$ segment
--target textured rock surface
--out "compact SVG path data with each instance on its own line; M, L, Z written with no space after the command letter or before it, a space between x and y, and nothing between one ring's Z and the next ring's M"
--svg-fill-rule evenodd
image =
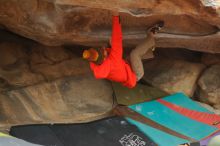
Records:
M116 10L120 12L123 28L124 46L132 48L142 41L146 36L146 29L159 20L165 20L165 26L161 33L156 36L157 47L166 48L185 48L193 50L214 53L220 53L220 31L219 33L220 22L219 1L199 0L141 0L137 1L127 0L114 0L110 1L96 0L97 1L82 0L0 0L0 28L9 30L23 36L51 46L68 45L100 46L107 43L111 34L111 11ZM89 70L88 63L75 56L70 50L62 47L47 47L35 44L33 46L10 43L4 43L0 42L0 127L4 127L12 125L52 122L83 122L96 119L105 115L112 107L112 91L108 82L93 79ZM161 59L147 63L146 67L145 80L162 89L170 93L182 91L191 96L195 88L195 83L204 66L200 64L177 60L166 60Z
M204 63L206 65L211 66L209 65L220 64L220 54L214 54L204 53L202 56L201 60L203 64Z
M201 62L201 57L203 53L201 52L193 51L185 49L180 48L176 49L178 48L165 48L167 49L161 48L156 48L154 52L153 52L156 59L159 58L167 59L165 58L177 60L182 60L190 62L199 63Z
M181 60L157 59L155 60L149 61L144 64L145 69L145 73L143 79L149 83L165 91L170 94L178 92L184 92L186 95L191 96L193 95L196 87L196 82L201 72L204 68L204 65L197 63L193 63Z
M215 108L220 109L220 65L213 65L204 72L198 82L199 86L199 100L203 102L213 106Z
M21 0L17 1L13 0L0 0L0 24L4 27L18 34L48 45L71 44L78 44L90 46L99 46L108 42L111 31L111 10L117 10L121 12L124 37L124 45L128 47L133 47L146 37L145 30L158 20L165 20L165 27L162 33L157 35L157 47L171 47L186 48L194 50L209 52L216 52L220 53L220 40L219 28L220 24L219 11L219 1L199 0L152 0L148 1L144 0L136 1L128 0L117 0L109 1L97 0L95 1L83 0Z
M220 115L220 110L219 109L215 109L211 106L207 104L200 102L196 102L207 109L212 112L216 114Z
M9 42L7 43L0 43L0 63L1 61L0 68L0 91L4 91L7 90L14 88L26 86L38 83L39 82L44 80L42 75L34 73L31 69L29 62L27 51L23 45L15 43Z
M46 123L77 123L90 121L99 119L105 117L110 112L113 107L112 94L111 85L107 82L102 80L98 80L94 79L90 74L77 76L65 78L54 81L47 83L43 83L33 86L29 86L24 88L3 93L0 94L0 130L13 125L35 124Z
M66 49L62 47L47 47L42 45L32 44L32 48L25 45L11 42L0 43L0 130L13 125L48 123L73 123L90 121L105 117L113 107L112 89L109 82L102 80L96 80L90 71L88 63L75 55L70 49Z
M65 49L61 47L48 47L36 44L31 47L26 48L20 44L9 42L0 43L0 91L8 90L21 87L33 85L41 82L54 80L55 79L68 76L72 76L84 74L90 72L88 63L80 58L75 56L70 50Z

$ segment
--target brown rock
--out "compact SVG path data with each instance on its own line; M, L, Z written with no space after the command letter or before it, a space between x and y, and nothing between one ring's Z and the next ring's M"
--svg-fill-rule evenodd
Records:
M198 78L201 72L204 68L204 65L197 63L193 63L181 60L165 59L160 58L162 59L157 59L144 63L145 74L144 75L143 79L149 83L165 91L170 94L178 92L184 92L186 95L191 96L193 95L195 90L197 78Z
M220 115L220 110L216 109L215 109L211 106L207 104L200 102L196 102L199 104L210 111L216 114Z
M156 48L154 52L155 59L156 58L167 58L177 60L182 60L190 62L197 62L195 63L201 62L201 54L203 53L194 51L181 48Z
M62 77L68 76L72 76L76 75L83 74L90 71L89 66L87 61L84 61L80 58L73 55L70 51L65 49L61 47L49 47L38 45L32 49L31 56L31 69L36 73L43 75L47 80L51 80Z
M72 77L64 78L54 81L47 83L42 83L37 85L31 86L16 90L10 91L0 95L0 129L4 129L4 127L9 127L15 125L35 124L46 123L77 123L86 122L102 118L108 115L113 106L112 90L110 83L103 80L95 80L91 74L85 74Z
M220 109L220 65L214 65L212 66L206 70L205 71L200 78L198 82L199 88L199 94L198 96L200 101L208 104L213 106L215 108Z
M25 86L38 83L39 82L44 80L43 76L39 74L34 74L36 73L32 72L28 63L28 56L26 48L22 45L17 43L7 42L9 43L1 43L0 46L0 72L0 91L2 91L14 88L19 87Z
M62 47L49 47L41 45L35 45L31 48L26 49L25 47L19 44L13 43L2 43L0 46L0 57L1 62L0 71L0 91L10 90L13 89L36 84L42 82L50 80L51 81L61 77L72 76L83 74L90 72L90 70L88 62L81 59L81 58L74 56L71 51L67 50Z
M3 42L1 43L0 44L0 66L3 67L9 65L11 65L17 62L19 59L24 58L27 56L27 55L24 48L26 48L21 44L10 42Z
M21 0L17 1L11 0L0 0L0 25L2 25L8 29L18 34L48 45L76 44L97 47L109 42L111 27L111 10L117 10L120 12L123 28L124 47L134 47L146 37L146 29L159 20L165 20L165 26L161 34L156 35L157 43L157 47L185 48L193 50L216 53L220 53L220 38L219 29L220 25L219 10L219 2L215 1L199 0L165 0L145 1L147 0L131 1L116 0L110 1L96 0L95 2L87 0Z
M51 47L40 45L35 43L30 47L26 48L26 46L15 43L0 43L0 60L2 61L0 67L0 130L8 128L14 125L36 124L45 123L77 123L95 120L108 116L113 106L112 89L110 83L104 80L96 80L90 71L89 64L88 62L74 55L71 50L60 47Z
M204 63L206 65L211 66L209 65L220 64L220 54L214 54L204 53L202 56L201 60L203 64Z
M43 51L43 52L42 56L43 55L54 64L54 63L61 62L65 60L71 59L70 58L70 54L68 54L69 52L62 47L52 47L42 46L40 49L40 47L36 49Z
M44 77L42 75L38 74L35 73L30 70L28 63L21 61L17 62L15 62L17 63L7 68L0 68L0 77L5 83L3 84L7 83L7 86L10 86L9 90L11 89L25 86L32 85L38 83L42 81L44 81ZM4 90L8 90L9 89L2 89Z

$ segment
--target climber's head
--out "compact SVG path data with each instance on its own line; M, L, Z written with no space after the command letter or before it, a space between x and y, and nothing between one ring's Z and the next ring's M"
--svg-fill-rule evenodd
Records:
M87 50L84 50L83 54L83 58L89 61L93 62L97 64L101 64L108 56L110 52L110 49L105 47L104 47L97 49L91 48Z

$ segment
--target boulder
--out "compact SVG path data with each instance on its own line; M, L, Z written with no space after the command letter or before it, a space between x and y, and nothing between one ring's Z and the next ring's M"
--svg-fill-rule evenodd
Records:
M178 92L182 92L189 96L193 96L196 86L196 82L200 74L203 70L205 66L199 63L193 63L182 60L177 60L164 58L160 58L160 59L151 60L144 63L144 67L145 73L143 79L147 82L153 85L170 94Z
M76 56L71 50L63 47L50 47L34 43L29 47L20 43L6 42L0 42L0 123L0 129L4 130L9 127L16 125L36 124L45 123L79 123L91 121L106 117L113 107L113 101L111 84L108 81L95 79L89 67L89 63L81 58Z
M112 95L113 91L109 82L102 80L97 80L90 74L85 74L76 76L63 78L46 83L41 83L36 85L30 86L15 90L8 91L0 94L0 129L5 129L5 128L17 125L37 124L46 123L79 123L91 121L106 117L113 107L113 100Z
M220 15L219 7L220 5L218 1L202 0L154 0L148 1L144 0L134 1L115 0L111 1L95 0L97 1L83 0L21 0L17 1L13 0L0 0L0 26L25 37L35 40L43 44L54 46L74 44L96 47L108 43L111 33L111 11L120 11L123 29L124 47L134 47L142 41L146 36L146 29L148 28L158 21L161 20L165 21L165 26L162 32L156 36L157 47L185 48L198 51L216 53L220 53L220 35L219 31L220 23Z
M205 71L200 78L198 82L199 88L199 93L198 97L200 101L208 104L213 106L214 108L219 109L220 109L220 65L214 65L212 66L206 70Z

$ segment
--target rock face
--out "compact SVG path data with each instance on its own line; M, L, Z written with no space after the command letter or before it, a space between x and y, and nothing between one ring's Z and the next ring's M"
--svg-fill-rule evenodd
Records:
M155 60L149 61L144 64L145 72L143 79L149 83L165 91L170 94L178 92L182 92L189 96L193 96L196 86L196 82L200 74L204 68L204 65L197 63L193 63L181 60L176 60L162 59L163 58Z
M215 109L211 106L208 104L207 104L200 102L196 102L199 104L210 111L216 114L220 115L220 110L216 109Z
M220 24L219 11L219 1L199 0L152 0L148 1L144 0L135 1L129 0L128 1L122 0L105 1L101 0L92 1L86 0L23 0L16 1L12 0L0 0L0 25L4 28L47 45L76 44L96 47L108 43L111 32L111 11L114 10L121 12L121 18L123 27L124 43L124 47L134 47L146 37L146 29L159 20L165 21L165 27L163 31L156 36L157 42L157 47L164 47L185 48L200 51L216 53L220 53L220 37L219 28Z
M91 73L87 62L73 54L71 50L60 47L48 47L34 43L32 47L24 46L26 45L9 42L0 43L0 122L0 130L13 125L48 123L74 123L90 121L105 117L113 107L112 89L109 82L102 80L96 80Z
M3 128L9 127L13 125L36 124L45 123L77 123L90 121L105 117L107 114L113 108L112 93L111 87L109 83L102 80L98 81L88 74L79 76L65 78L54 81L47 83L43 83L32 86L30 86L20 89L9 91L5 93L0 93L0 111L1 109L0 116L1 114L0 123L0 129Z
M214 54L204 53L202 56L201 60L204 64L208 66L216 64L220 64L220 54Z
M220 65L213 65L205 71L199 80L198 85L199 83L199 100L203 102L213 106L214 108L219 109L220 109Z
M89 68L88 63L80 58L75 56L70 50L65 49L61 47L48 47L41 45L37 44L30 47L26 47L16 43L9 42L0 43L0 80L1 78L0 87L1 85L0 91L8 90L20 87L24 87L46 81L50 81L56 79L67 76L72 76L84 74L90 71Z
M30 45L7 42L2 42L0 38L0 128L12 125L55 122L83 122L93 120L104 116L112 109L112 90L108 82L101 80L95 80L91 73L87 62L82 60L73 53L74 48L71 50L58 46L78 45L99 47L109 42L111 31L111 11L119 11L123 28L123 46L129 49L134 47L146 38L146 30L159 20L165 21L165 27L160 33L155 36L156 40L156 47L165 48L183 48L212 53L220 53L220 10L218 1L202 0L141 0L137 1L129 0L114 0L110 1L96 0L97 1L86 0L0 0L0 28L5 29L25 37L47 45L56 47L48 47L34 43ZM190 96L195 92L196 81L204 66L198 63L191 63L187 61L180 60L158 59L145 63L145 80L169 93L172 93L181 91ZM201 78L199 84L201 91L201 98L205 96L208 97L208 103L216 106L217 108L220 103L216 98L219 97L219 68L213 65Z

